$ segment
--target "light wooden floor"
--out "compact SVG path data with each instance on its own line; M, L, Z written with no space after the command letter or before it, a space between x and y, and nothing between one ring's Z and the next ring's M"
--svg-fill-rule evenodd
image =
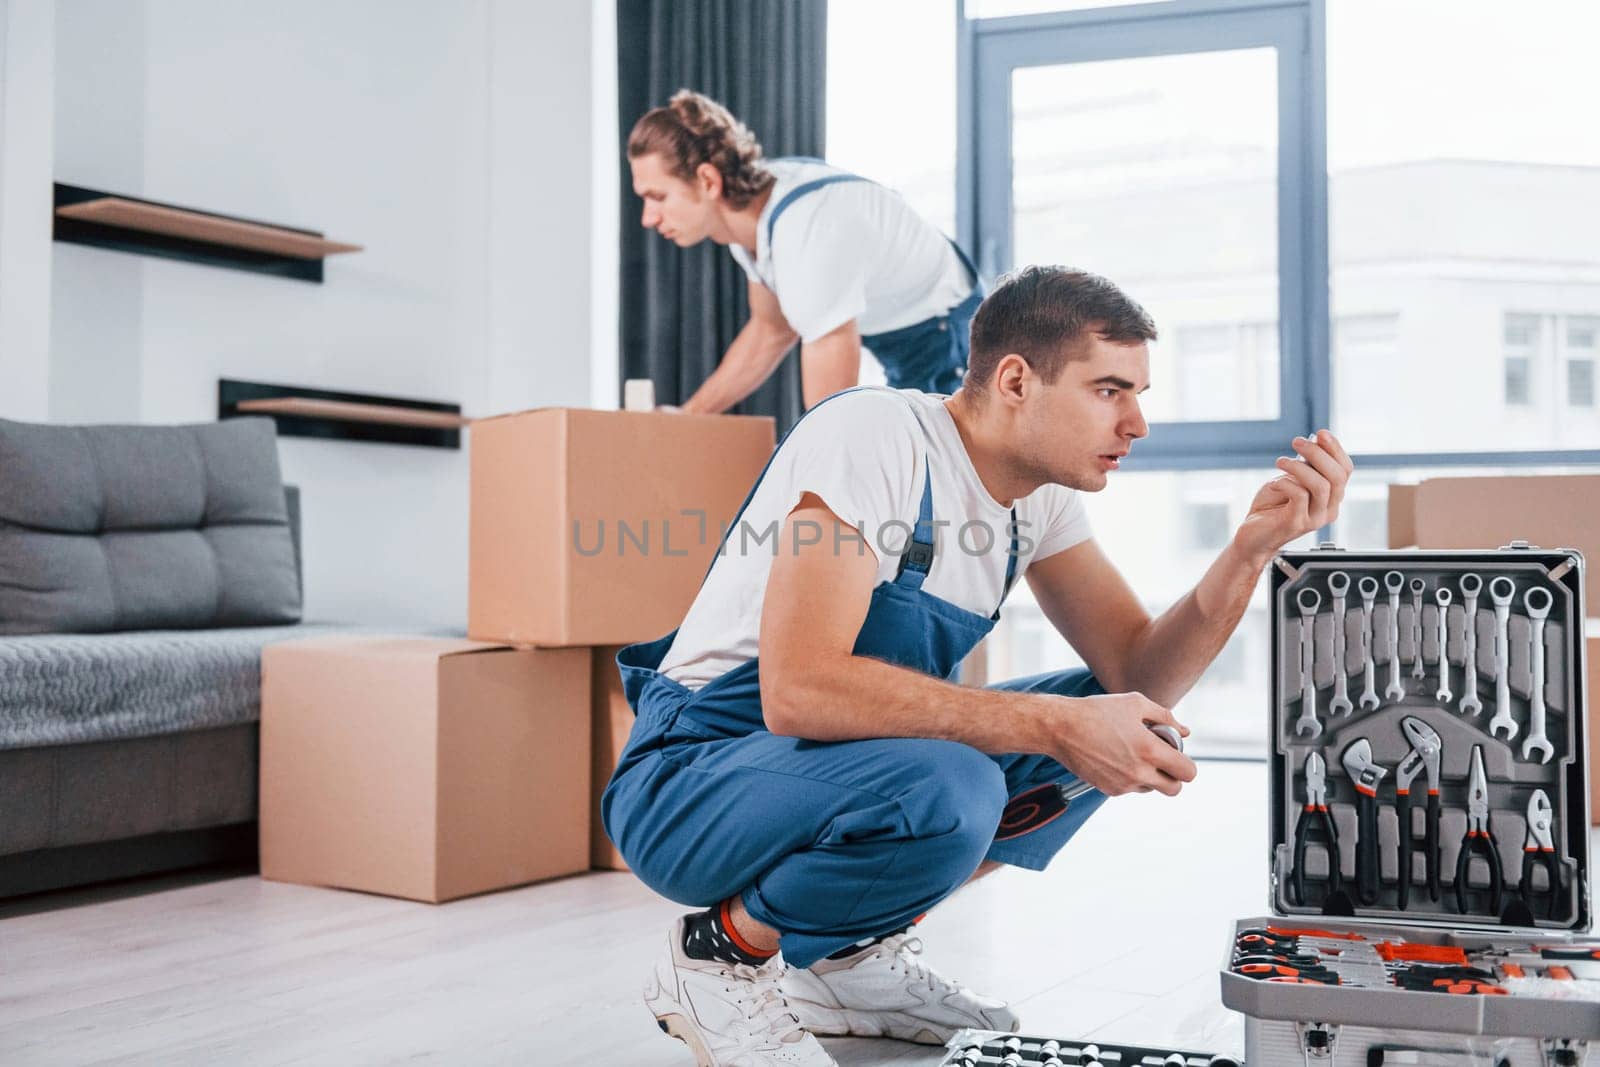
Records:
M439 906L265 882L254 877L174 878L41 898L0 908L0 1062L10 1064L162 1063L347 1064L423 1059L448 1063L689 1065L685 1047L661 1035L637 995L658 943L679 908L654 896L626 873L596 873ZM1179 799L1135 796L1108 804L1044 875L1006 869L956 895L921 925L929 962L975 987L1016 1002L1029 1033L1155 1043L1242 1055L1242 1022L1219 1006L1217 974L1233 918L1264 913L1266 890L1265 766L1205 762L1199 779ZM840 1064L937 1064L943 1050L877 1040L828 1041Z

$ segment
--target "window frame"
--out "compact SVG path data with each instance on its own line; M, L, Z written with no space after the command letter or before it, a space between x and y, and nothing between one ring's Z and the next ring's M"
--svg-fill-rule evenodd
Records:
M1009 262L1010 179L1009 140L1010 72L1018 67L1249 47L1252 32L1279 49L1279 419L1162 422L1125 463L1130 471L1266 468L1287 451L1289 437L1330 425L1333 393L1327 155L1327 0L1177 0L1029 15L968 18L962 0L957 0L957 235L982 267ZM1410 467L1579 465L1600 464L1600 449L1547 449L1466 453L1355 453L1357 465ZM980 189L980 157L983 173L1005 175L997 190ZM1111 45L1120 35L1130 43L1124 50Z

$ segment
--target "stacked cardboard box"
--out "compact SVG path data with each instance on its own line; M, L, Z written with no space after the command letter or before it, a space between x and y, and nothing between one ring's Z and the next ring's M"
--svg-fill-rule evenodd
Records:
M775 446L772 419L663 413L543 409L475 421L472 429L468 641L408 637L313 639L270 646L263 658L260 825L262 875L272 879L363 890L435 902L599 867L626 868L598 822L598 800L633 723L613 660L621 645L662 636L686 614L721 539Z
M1600 694L1600 637L1593 636L1600 625L1594 618L1600 614L1600 475L1519 475L1508 477L1443 477L1426 479L1416 485L1389 486L1389 543L1391 548L1462 549L1493 549L1521 540L1542 548L1575 548L1586 558L1585 597L1588 625L1586 645L1588 690L1582 705L1588 712L1590 767L1600 766L1600 748L1591 701ZM1592 818L1600 825L1600 775L1590 776Z
M774 422L767 418L551 409L477 421L473 428L468 630L473 639L544 648L586 647L590 658L589 804L586 824L593 867L627 869L599 821L599 797L628 738L634 715L623 697L614 655L626 644L657 638L675 629L690 607L727 527L735 517L775 447Z

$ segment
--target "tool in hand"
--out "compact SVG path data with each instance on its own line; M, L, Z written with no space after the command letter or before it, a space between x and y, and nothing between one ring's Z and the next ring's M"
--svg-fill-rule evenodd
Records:
M1315 615L1320 603L1320 594L1308 585L1299 591L1296 598L1300 616L1300 673L1301 709L1294 728L1295 735L1314 738L1321 734L1323 728L1315 713L1314 652L1314 629Z
M1422 578L1415 578L1409 583L1412 596L1412 615L1410 628L1413 647L1413 663L1411 677L1422 680L1425 676L1423 658L1423 599L1426 586Z
M1457 859L1454 885L1458 909L1463 914L1467 914L1468 873L1471 859L1475 855L1485 859L1489 870L1490 914L1499 915L1501 909L1502 879L1498 846L1490 830L1487 779L1484 769L1481 746L1473 746L1467 808L1468 815L1467 828Z
M1477 715L1483 708L1477 693L1477 601L1483 585L1480 575L1469 573L1460 578L1460 586L1464 599L1465 616L1464 643L1464 663L1463 692L1459 710L1464 714Z
M1294 892L1294 905L1303 906L1307 903L1305 888L1305 858L1308 845L1313 842L1322 845L1327 855L1328 865L1327 885L1329 894L1341 891L1342 884L1337 830L1326 803L1325 761L1319 753L1313 752L1307 756L1304 772L1306 799L1304 807L1296 823L1294 837L1293 870L1291 876L1291 885Z
M1329 704L1329 715L1348 716L1353 712L1354 706L1349 698L1348 691L1346 635L1346 599L1350 585L1349 575L1341 570L1329 574L1328 587L1332 598L1333 614L1332 652L1334 670L1334 695Z
M1381 703L1375 690L1375 662L1373 654L1373 636L1372 625L1373 609L1378 587L1377 579L1366 575L1358 582L1358 590L1362 599L1360 642L1363 662L1363 690L1359 698L1359 707L1363 710L1375 710Z
M1553 835L1553 809L1547 794L1540 788L1531 795L1527 810L1527 830L1519 889L1519 894L1531 911L1534 907L1534 891L1533 875L1536 867L1543 866L1547 880L1545 918L1556 919L1562 887L1560 865L1555 849Z
M1519 728L1512 716L1509 683L1509 643L1508 630L1510 607L1515 591L1515 584L1508 578L1500 575L1490 583L1489 590L1495 613L1495 627L1494 648L1496 676L1496 712L1489 725L1490 736L1498 738L1500 729L1506 730L1505 741L1515 738Z
M1420 771L1426 770L1427 788L1424 846L1427 884L1431 899L1438 900L1440 895L1439 842L1440 805L1439 782L1442 742L1439 734L1419 718L1409 716L1401 720L1401 728L1413 748L1396 768L1396 813L1398 817L1398 909L1405 910L1408 904L1414 850L1410 804L1410 785Z
M1400 679L1399 634L1398 618L1399 614L1399 595L1405 584L1404 576L1399 571L1389 571L1384 576L1384 585L1388 595L1388 629L1390 664L1390 680L1384 694L1385 698L1391 701L1402 701L1405 696L1405 688Z
M1059 785L1058 789L1063 805L1063 813L1074 800L1095 789L1090 783L1079 779L1070 784ZM1158 737L1180 753L1184 751L1182 735L1174 728L1165 724L1147 723L1147 728Z
M1356 847L1356 876L1358 896L1361 903L1369 905L1377 901L1381 890L1379 858L1376 797L1378 785L1389 770L1373 762L1371 744L1367 738L1358 738L1347 747L1341 757L1341 762L1357 792L1358 824Z
M1441 586L1434 592L1437 606L1435 631L1438 650L1439 686L1436 695L1436 700L1447 705L1453 698L1449 685L1448 624L1448 609L1453 599L1451 591L1447 587Z
M1530 692L1529 733L1522 746L1522 759L1531 762L1531 754L1536 751L1541 752L1539 763L1548 763L1553 755L1554 749L1546 734L1545 676L1546 670L1546 656L1544 642L1545 623L1553 604L1553 597L1547 588L1533 587L1524 594L1524 605L1531 624L1529 647L1531 675Z

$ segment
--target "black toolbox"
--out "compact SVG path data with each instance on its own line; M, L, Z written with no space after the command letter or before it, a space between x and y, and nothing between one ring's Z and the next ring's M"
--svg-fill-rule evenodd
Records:
M1270 913L1237 921L1221 978L1222 1003L1246 1016L1246 1061L1254 1067L1413 1065L1507 1067L1600 1064L1600 943L1576 939L1591 926L1582 556L1574 550L1543 550L1519 543L1500 550L1349 552L1331 548L1280 554L1269 571L1272 636L1269 857Z

